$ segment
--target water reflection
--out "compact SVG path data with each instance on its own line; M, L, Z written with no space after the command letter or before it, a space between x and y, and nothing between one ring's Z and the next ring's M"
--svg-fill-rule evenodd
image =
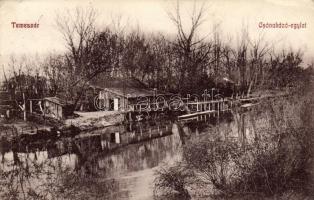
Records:
M13 160L15 164L21 159L26 156L31 156L34 160L41 161L47 159L61 158L63 164L72 167L74 171L88 175L101 177L106 179L115 178L119 182L119 187L114 196L115 199L152 199L152 191L154 175L153 170L164 163L170 163L180 159L180 147L190 140L202 138L222 137L223 139L236 140L242 143L254 141L257 137L256 132L257 129L269 128L271 124L269 119L263 115L253 115L249 112L233 112L218 116L203 116L191 121L158 121L142 122L131 124L109 127L88 132L78 134L74 137L51 138L45 141L44 140L19 143L15 141L8 141L6 138L2 137L0 142L1 162L5 163Z

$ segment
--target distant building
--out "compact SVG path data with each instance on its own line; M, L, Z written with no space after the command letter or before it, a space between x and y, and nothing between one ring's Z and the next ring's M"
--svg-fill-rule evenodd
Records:
M71 114L72 108L72 104L71 104L60 98L56 97L47 97L43 99L44 109L43 107L44 114L45 116L54 118L60 120L65 118Z
M139 80L133 78L129 78L125 79L119 78L106 77L106 78L97 79L90 83L90 88L93 89L96 96L98 109L101 108L104 110L127 110L132 109L132 106L137 103L141 99L148 100L154 98L157 94L157 90L149 88ZM158 90L158 95L167 95L164 93L160 93Z

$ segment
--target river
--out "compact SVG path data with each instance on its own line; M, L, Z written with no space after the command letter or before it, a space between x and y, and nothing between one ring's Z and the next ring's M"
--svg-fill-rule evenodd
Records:
M103 199L133 199L139 200L153 199L155 170L165 165L170 165L181 159L181 148L188 140L211 138L209 137L218 136L227 139L237 140L242 143L253 141L258 132L269 130L277 119L267 111L255 111L261 109L254 109L252 110L238 110L225 113L218 116L208 116L197 120L189 121L166 120L139 122L135 123L109 127L89 132L80 133L74 137L65 137L38 143L34 142L29 145L22 145L18 148L12 148L9 142L2 138L0 144L1 155L0 160L2 170L7 170L15 164L29 162L29 160L41 163L45 160L53 160L60 165L69 167L73 172L92 176L98 179L107 180L111 179L115 181L115 185L108 196ZM40 184L40 180L36 180L32 179L35 185ZM286 112L284 108L280 112Z

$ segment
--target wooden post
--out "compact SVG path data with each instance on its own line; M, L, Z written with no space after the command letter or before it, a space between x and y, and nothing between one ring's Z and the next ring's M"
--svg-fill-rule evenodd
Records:
M142 134L142 126L140 124L140 134L142 137L143 132Z
M6 111L6 116L8 120L10 117L10 110L8 108Z
M217 105L217 115L219 118L220 110L220 102L218 102Z
M23 117L24 121L28 120L26 118L26 104L25 97L25 93L23 93L23 104L24 105L20 106L23 112Z
M128 114L129 122L133 121L132 120L131 112L129 110Z
M30 100L30 113L32 113L32 100Z

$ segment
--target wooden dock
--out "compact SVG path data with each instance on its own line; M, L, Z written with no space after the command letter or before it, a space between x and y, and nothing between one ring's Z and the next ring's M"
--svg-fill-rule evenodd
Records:
M237 99L229 98L223 98L207 100L191 100L187 98L181 98L173 99L168 102L163 102L162 104L155 102L148 102L132 105L130 105L129 113L133 113L154 112L162 112L166 110L172 111L176 111L185 112L185 114L178 116L178 119L181 120L187 121L191 120L207 118L209 116L214 116L219 115L223 112L231 110L231 108L236 106L238 107L245 108L250 107L254 105L257 105L261 98L259 97L248 97L244 98L235 98Z
M231 105L229 100L227 99L221 99L217 100L203 101L191 102L187 102L186 105L188 109L188 110L196 112L211 111L224 111L230 109Z
M186 105L187 108L190 113L178 116L178 120L186 121L195 120L205 120L212 115L218 115L222 112L223 112L227 111L231 109L232 103L227 99L221 99L217 100L203 101L191 102L187 102Z
M184 111L199 112L213 110L217 110L222 111L230 108L231 107L231 103L229 99L217 99L205 101L185 101L185 99L178 99L176 100L171 102L165 102L161 104L160 103L152 102L139 103L131 105L129 105L129 109L127 109L131 112L141 112L162 111L169 109L167 110L180 111Z

